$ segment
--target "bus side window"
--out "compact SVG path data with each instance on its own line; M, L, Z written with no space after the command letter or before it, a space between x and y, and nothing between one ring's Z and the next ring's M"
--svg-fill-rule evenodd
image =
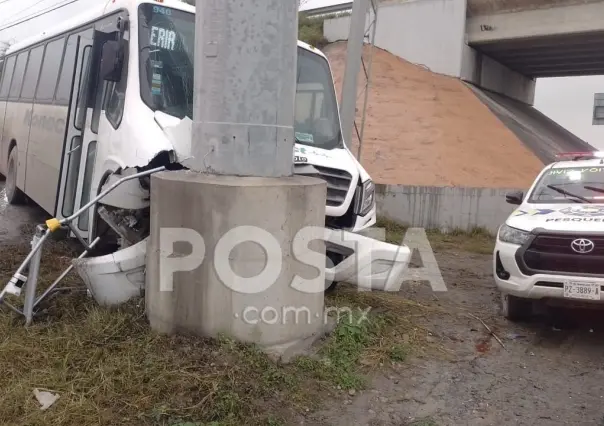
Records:
M23 88L21 92L21 99L30 101L33 100L38 80L44 50L44 46L40 46L31 50L30 57L25 74Z
M65 39L62 38L57 40L52 41L47 44L44 56L41 73L36 93L36 100L44 102L52 102L56 87Z
M68 38L63 57L63 62L60 73L55 96L55 104L68 106L72 95L71 92L75 71L75 63L78 44L78 35L70 35Z
M85 123L86 116L88 105L88 82L90 78L90 60L91 46L86 46L83 52L81 66L81 70L77 103L77 112L75 115L75 120L74 127L79 130L82 130Z
M15 62L15 56L12 56L6 59L2 83L0 87L0 99L5 100L8 96L10 86L14 68Z
M14 75L11 84L9 95L10 99L18 99L20 94L24 77L26 65L28 60L29 50L18 55Z

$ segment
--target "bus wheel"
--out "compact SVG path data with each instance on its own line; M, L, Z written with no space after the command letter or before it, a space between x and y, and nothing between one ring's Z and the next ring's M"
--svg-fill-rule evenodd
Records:
M18 150L14 146L9 155L8 162L6 181L5 187L7 199L9 204L13 205L17 205L25 203L25 197L23 193L17 186L18 155Z
M333 282L325 289L325 293L328 294L332 294L334 291L335 293L336 287L337 287L339 283L337 282Z

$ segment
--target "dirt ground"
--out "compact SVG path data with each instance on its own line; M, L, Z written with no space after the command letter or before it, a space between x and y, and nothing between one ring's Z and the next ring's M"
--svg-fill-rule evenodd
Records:
M430 310L417 324L429 330L428 340L442 344L449 355L424 357L376 375L369 390L351 396L346 394L329 409L313 416L305 424L340 425L421 425L425 426L448 425L604 425L604 371L602 360L604 345L603 312L555 310L537 306L535 320L525 324L512 324L499 315L499 294L493 283L489 255L443 252L436 255L449 292L434 294L428 284L402 289L401 296L425 305ZM504 343L505 349L488 333L480 321L467 313L482 319Z
M429 352L392 367L385 366L374 373L366 390L336 392L335 399L325 401L326 410L301 414L297 423L311 425L424 425L604 425L604 371L602 354L604 349L604 315L600 311L544 311L528 324L511 324L499 315L499 295L493 283L489 255L442 249L435 253L449 292L434 294L427 283L404 287L399 296L423 305L425 314L417 318L417 333L427 333L426 340L444 349L436 354ZM22 225L40 223L44 216L36 208L7 206L3 203L0 210L0 245L24 236L18 232ZM481 318L503 342L505 349L488 333L480 321L468 314Z
M421 66L412 64L376 47L374 54L373 69L362 157L362 163L376 182L386 184L512 188L527 188L543 166L534 154L509 130L490 111L461 80L433 73ZM324 50L330 61L337 89L340 90L344 75L346 55L346 42L330 44ZM357 123L361 122L365 78L361 75L359 83L359 100L357 106ZM356 146L352 152L357 153Z

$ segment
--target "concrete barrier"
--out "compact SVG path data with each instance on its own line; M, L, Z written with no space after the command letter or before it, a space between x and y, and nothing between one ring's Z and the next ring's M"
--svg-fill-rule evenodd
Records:
M495 234L499 227L516 207L506 203L504 194L517 190L511 189L474 188L460 187L431 187L392 185L377 185L376 199L379 216L413 227L422 227L428 229L440 229L443 233L458 229L469 231L478 227L485 228Z

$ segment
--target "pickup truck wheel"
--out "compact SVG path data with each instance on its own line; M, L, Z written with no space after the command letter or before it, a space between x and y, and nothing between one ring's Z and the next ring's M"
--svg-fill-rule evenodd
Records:
M532 300L528 299L521 298L507 294L502 294L501 301L502 299L502 312L505 318L511 321L518 321L527 319L531 316L532 312Z
M7 167L7 171L6 182L5 186L7 199L9 204L13 205L17 205L24 204L26 199L24 194L17 186L18 154L18 150L14 146L9 155Z

